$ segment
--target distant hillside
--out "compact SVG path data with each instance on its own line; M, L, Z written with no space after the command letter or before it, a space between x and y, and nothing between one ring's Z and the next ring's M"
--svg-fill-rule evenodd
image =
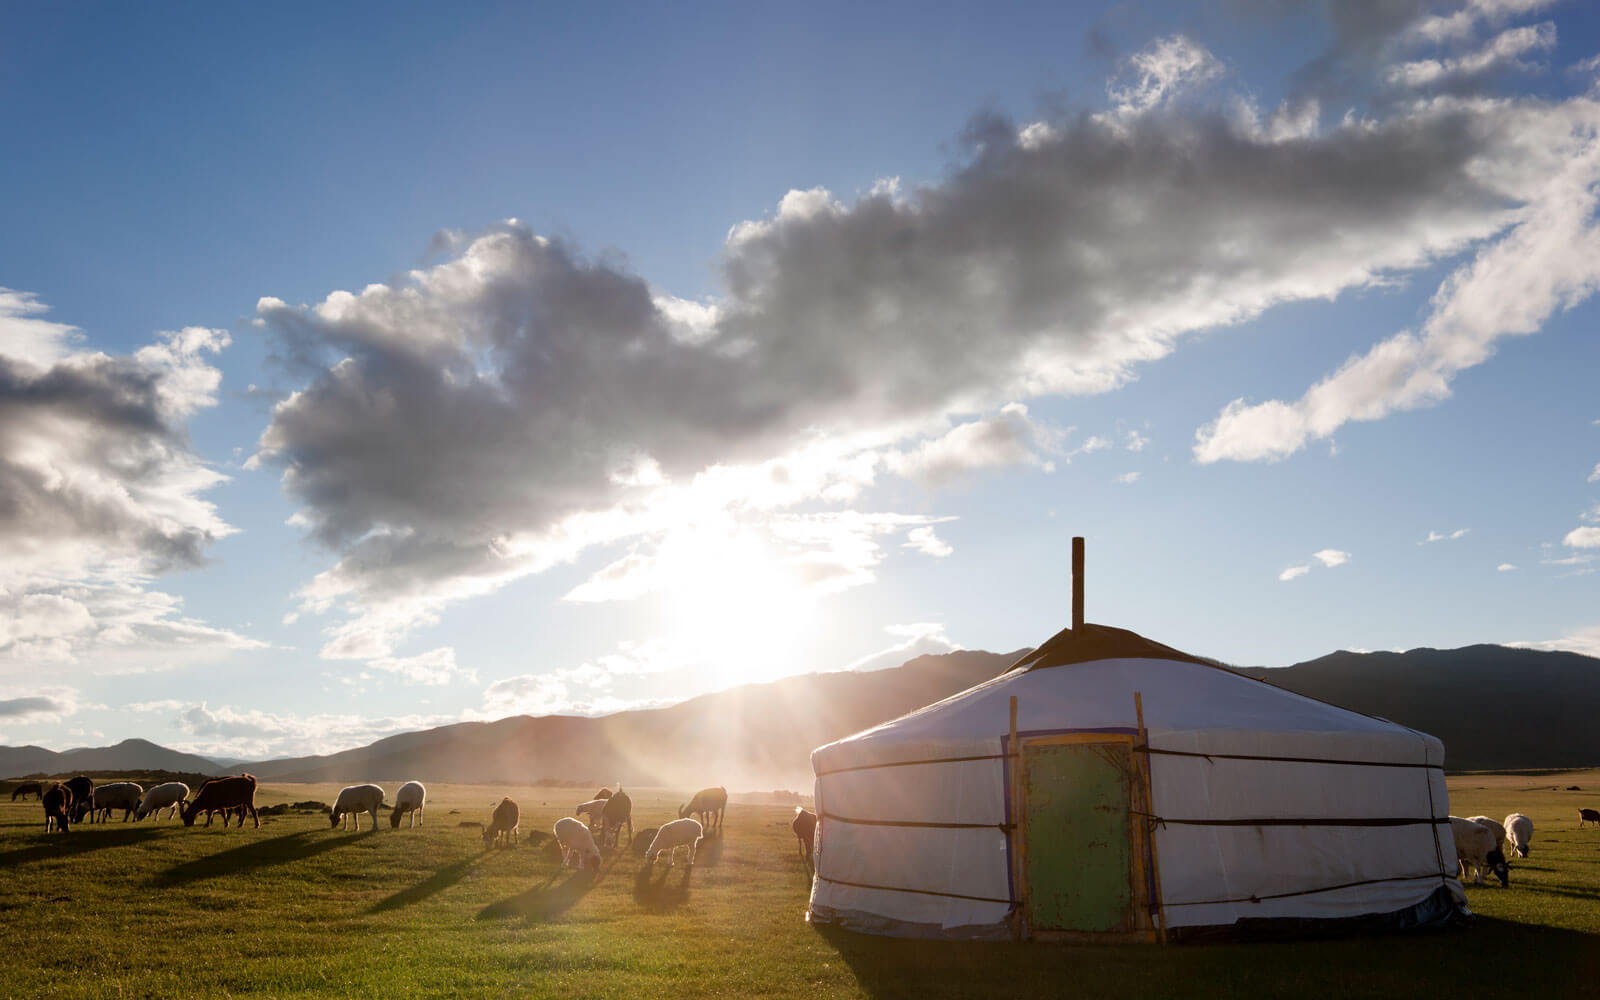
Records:
M16 777L39 774L48 774L138 771L165 771L216 775L227 770L207 758L168 749L142 739L127 739L113 746L97 748L78 748L60 753L35 746L0 747L0 775Z
M416 779L459 782L534 783L543 779L642 785L725 785L734 789L809 788L813 780L808 756L815 747L896 717L991 678L1020 655L965 651L914 659L900 667L863 673L847 672L805 675L706 695L667 708L625 712L600 718L518 716L487 723L465 723L391 737L362 748L326 756L274 760L246 766L263 780L336 781Z
M1266 679L1277 686L1370 715L1376 715L1434 735L1444 742L1449 771L1600 766L1600 659L1573 653L1519 649L1493 645L1477 645L1451 650L1421 648L1403 652L1355 653L1342 651L1285 668L1241 668L1241 672Z

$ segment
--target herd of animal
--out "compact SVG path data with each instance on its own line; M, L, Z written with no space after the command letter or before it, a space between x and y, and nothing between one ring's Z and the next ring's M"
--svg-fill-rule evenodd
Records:
M1512 812L1501 822L1485 816L1465 818L1449 816L1459 867L1458 874L1463 879L1471 872L1475 884L1482 884L1485 872L1491 873L1504 888L1509 886L1509 865L1505 847L1509 845L1515 855L1526 858L1530 854L1534 828L1531 819L1519 812ZM1580 809L1580 827L1591 820L1600 826L1600 812L1590 809Z

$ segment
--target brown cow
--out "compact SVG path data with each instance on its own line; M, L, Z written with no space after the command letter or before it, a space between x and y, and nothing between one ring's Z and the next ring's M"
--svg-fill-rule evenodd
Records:
M797 805L791 827L797 838L799 851L808 869L814 871L813 862L817 815Z
M14 790L11 798L13 802L17 801L19 797L25 797L29 792L37 798L42 800L44 790L44 786L38 781L26 781L19 783Z
M193 826L196 818L200 812L207 812L207 826L210 826L211 812L220 810L223 814L223 822L225 828L232 810L240 810L239 824L242 828L245 811L252 817L256 828L261 826L254 802L257 780L254 775L246 774L208 780L199 790L194 799L184 809L181 815L185 826Z
M86 813L90 813L89 817L91 824L94 819L92 812L94 801L93 796L94 782L89 777L81 774L67 780L64 784L72 793L72 801L71 806L73 821L81 823Z
M1584 808L1580 808L1580 827L1589 822L1593 822L1600 826L1600 812L1594 809Z
M64 784L56 782L41 795L46 821L46 833L58 830L65 833L70 831L70 814L72 810L73 798L72 791Z

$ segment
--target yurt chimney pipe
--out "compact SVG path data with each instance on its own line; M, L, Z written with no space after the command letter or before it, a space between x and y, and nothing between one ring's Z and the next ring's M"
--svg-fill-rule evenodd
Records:
M1079 535L1072 538L1072 627L1075 632L1084 625L1084 553L1085 539Z

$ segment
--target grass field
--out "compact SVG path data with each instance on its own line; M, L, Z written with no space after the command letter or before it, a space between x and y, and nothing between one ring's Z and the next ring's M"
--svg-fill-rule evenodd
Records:
M82 826L47 838L38 803L0 803L0 995L15 997L388 997L653 996L940 997L1396 996L1469 990L1472 996L1600 996L1600 829L1577 829L1577 807L1600 805L1600 771L1562 774L1457 776L1449 782L1456 815L1527 813L1536 824L1533 856L1513 863L1511 888L1468 886L1474 927L1416 935L1247 945L1105 946L958 944L897 941L815 929L803 920L809 883L788 828L793 807L733 802L722 841L707 840L695 869L639 879L642 864L626 851L608 860L600 879L561 873L558 856L528 838L570 811L581 795L549 788L430 787L425 828L353 833L331 830L324 815L292 813L263 820L262 828L185 828L177 821ZM515 849L484 852L477 827L501 793L523 804L523 844ZM639 828L669 820L678 797L631 790ZM266 785L258 804L334 798L333 786Z

